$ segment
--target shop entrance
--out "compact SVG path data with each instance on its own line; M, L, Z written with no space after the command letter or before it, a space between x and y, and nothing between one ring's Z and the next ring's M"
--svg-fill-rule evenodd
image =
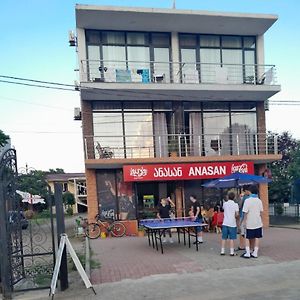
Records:
M137 202L137 215L138 219L151 218L156 218L157 211L157 207L159 203L161 198L171 197L174 203L176 203L175 188L176 188L175 182L139 182L135 184L136 188Z

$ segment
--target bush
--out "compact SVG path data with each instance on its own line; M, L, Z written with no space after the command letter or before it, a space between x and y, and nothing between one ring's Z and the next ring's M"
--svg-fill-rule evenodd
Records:
M281 203L276 203L275 206L275 214L278 215L282 215L284 211L283 204Z
M72 216L73 214L73 209L70 205L66 210L67 215Z

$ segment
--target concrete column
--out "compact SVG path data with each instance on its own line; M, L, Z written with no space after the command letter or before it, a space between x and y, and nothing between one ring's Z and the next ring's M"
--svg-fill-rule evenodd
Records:
M85 60L87 59L86 48L85 32L83 28L78 28L76 29L77 37L77 47L78 57L78 61L80 76L80 82L86 82L87 80L87 65Z
M256 60L257 58L257 63L259 66L257 70L257 78L259 79L265 71L263 65L265 64L264 49L264 35L258 35L256 41L256 49L257 55Z
M180 67L179 63L180 59L179 40L178 33L176 32L172 32L171 35L171 39L172 63L173 61L172 68L172 72L173 82L176 83L180 83Z

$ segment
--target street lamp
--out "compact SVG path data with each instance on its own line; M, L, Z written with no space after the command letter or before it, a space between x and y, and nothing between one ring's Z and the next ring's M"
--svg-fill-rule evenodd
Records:
M24 175L29 175L34 172L37 171L36 169L32 167L28 167L28 165L26 162L25 167L21 167L18 169L18 173ZM28 200L29 206L29 211L30 209L33 213L33 202L32 193L29 191L23 191L26 192L29 194L29 202Z

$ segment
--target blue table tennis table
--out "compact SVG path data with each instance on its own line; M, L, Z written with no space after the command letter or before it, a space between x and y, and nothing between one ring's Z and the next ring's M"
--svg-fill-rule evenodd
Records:
M177 229L178 243L180 243L180 234L182 231L184 240L184 245L186 245L186 233L188 237L188 241L189 249L191 246L191 237L195 237L196 250L198 251L198 245L197 240L196 227L203 227L208 225L206 224L200 223L192 221L190 217L187 218L153 219L144 219L139 221L139 224L145 228L148 236L148 240L149 246L151 246L158 251L160 246L161 251L162 255L164 251L163 248L162 237L165 233L165 231L173 228Z

